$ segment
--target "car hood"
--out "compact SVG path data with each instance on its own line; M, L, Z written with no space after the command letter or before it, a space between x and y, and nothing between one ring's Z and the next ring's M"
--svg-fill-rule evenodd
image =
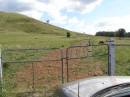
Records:
M117 85L126 83L130 83L130 77L128 76L100 76L98 77L94 77L81 80L80 80L73 82L65 84L62 86L61 86L59 90L60 90L60 93L61 97L90 97L99 91L103 90L103 89Z

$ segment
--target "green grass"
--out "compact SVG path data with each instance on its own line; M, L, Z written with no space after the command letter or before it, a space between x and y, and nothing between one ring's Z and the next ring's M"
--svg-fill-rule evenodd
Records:
M124 46L126 47L122 46L118 46L117 48L116 46L116 74L119 75L130 75L130 46Z
M64 36L49 35L39 34L26 34L28 33L24 34L10 34L0 33L0 43L3 49L4 48L45 48L43 47L48 48L58 48L64 46L66 47L82 40L86 39L88 37L75 37L67 38Z
M2 50L9 48L11 49L15 49L30 48L59 48L68 47L68 46L76 44L86 39L87 38L86 36L82 37L75 37L67 38L64 36L49 35L37 34L29 34L27 33L23 34L19 34L13 33L15 34L10 33L8 34L4 33L0 33L0 42ZM12 61L10 60L16 61L14 60L20 61L20 60L22 61L26 59L27 60L32 60L38 58L42 55L45 55L43 54L49 51L45 50L43 51L19 51L21 52L17 51L3 52L4 60L6 61L8 60Z

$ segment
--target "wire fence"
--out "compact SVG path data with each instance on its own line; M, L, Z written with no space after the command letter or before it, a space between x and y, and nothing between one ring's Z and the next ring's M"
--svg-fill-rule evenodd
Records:
M115 70L116 75L125 76L127 75L128 77L130 74L130 45L128 44L117 44L116 46L115 55L116 59L115 57L116 65L116 72Z
M107 75L108 73L108 65L109 49L107 44L98 45L88 44L82 44L84 45L76 46L72 46L68 48L55 48L47 49L49 48L33 49L4 49L2 52L2 58L1 58L3 66L3 79L1 85L1 93L2 97L59 97L57 91L56 91L58 87L64 83L65 83L92 76ZM122 71L125 76L125 74L129 74L130 66L129 64L130 60L129 55L128 53L126 57L126 53L130 52L129 45L115 45L116 49L116 53L115 51L116 57L116 74L119 75L123 73L121 73ZM123 57L125 56L126 58ZM121 68L124 67L123 69Z

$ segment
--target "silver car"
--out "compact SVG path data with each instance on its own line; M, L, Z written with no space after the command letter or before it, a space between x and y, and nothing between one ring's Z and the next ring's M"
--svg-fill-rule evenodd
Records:
M101 76L99 77L94 77L81 80L80 80L73 82L63 85L60 89L60 97L130 97L130 77L128 76Z

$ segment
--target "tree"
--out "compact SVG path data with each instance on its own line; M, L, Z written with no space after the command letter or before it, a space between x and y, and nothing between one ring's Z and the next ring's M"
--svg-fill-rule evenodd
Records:
M97 32L96 35L97 36L104 36L111 37L115 37L115 32L111 31L99 31L101 32Z
M124 28L120 28L117 32L117 36L121 38L121 37L125 37L126 32Z
M66 35L67 38L70 38L71 34L70 36L70 32L67 32Z
M114 37L121 37L119 38L123 37L126 37L127 36L128 38L129 34L127 33L126 32L124 28L121 28L116 31L100 31L96 33L96 36L101 36Z

